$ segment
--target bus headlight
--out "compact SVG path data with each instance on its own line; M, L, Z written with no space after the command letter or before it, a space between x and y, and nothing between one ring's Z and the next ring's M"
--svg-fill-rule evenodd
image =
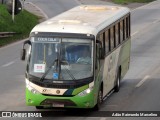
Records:
M29 91L30 91L34 94L39 94L40 92L33 88L29 85L25 86L27 87Z
M80 96L84 96L90 93L91 93L91 92L93 89L93 87L91 87L83 91L78 94Z

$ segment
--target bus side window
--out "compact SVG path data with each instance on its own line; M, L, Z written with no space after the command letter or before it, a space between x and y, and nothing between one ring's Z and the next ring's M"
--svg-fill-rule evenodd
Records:
M111 50L114 49L114 29L115 28L111 27L110 32L110 40Z
M103 32L103 51L102 55L104 56L102 56L104 59L105 53L106 46L105 43L105 38L106 40L105 36L105 32Z
M123 38L123 21L120 21L120 41L122 44Z
M102 49L101 47L102 51L102 57L104 57L105 49L105 33L104 31L101 35L100 33L100 39L102 46L101 45Z
M115 34L116 46L118 46L119 42L119 33L118 22L115 26Z
M126 22L124 18L123 20L123 40L127 39L126 38L126 26L125 22Z
M130 24L131 26L130 21L131 23L130 18L130 13L128 19L128 23L129 27L128 25L129 29L129 37L131 33L131 28Z
M129 30L128 25L129 27L128 22L128 15L126 18L126 38L130 37L129 36Z
M113 32L114 36L113 34L114 44L114 49L116 46L116 29L114 24L113 28Z
M109 45L109 30L108 30L106 31L105 32L105 51L106 55L110 50Z
M121 44L121 40L120 27L120 21L118 24L118 43Z
M127 39L130 35L130 15L128 15L126 19L127 32Z
M109 51L111 51L111 30L109 28L108 32L108 36L109 46Z

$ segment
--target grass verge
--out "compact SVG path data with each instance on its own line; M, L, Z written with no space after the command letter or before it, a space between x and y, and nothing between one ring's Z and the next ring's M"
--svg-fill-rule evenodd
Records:
M6 8L5 6L0 4L0 32L15 32L19 34L17 34L12 37L4 38L0 38L0 47L13 42L24 39L24 38L28 37L30 32L35 25L38 24L39 18L36 16L32 14L25 10L20 13L19 14L15 16L15 20L13 23L12 19L12 16L8 13Z
M111 0L115 3L118 4L122 4L135 3L146 3L154 1L155 0Z

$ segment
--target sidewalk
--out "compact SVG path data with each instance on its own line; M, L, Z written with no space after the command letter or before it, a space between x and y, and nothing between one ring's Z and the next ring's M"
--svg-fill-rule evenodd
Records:
M40 23L46 20L47 20L47 16L45 16L43 12L36 6L32 3L30 2L25 2L24 7L24 9L37 16L40 18L39 21Z

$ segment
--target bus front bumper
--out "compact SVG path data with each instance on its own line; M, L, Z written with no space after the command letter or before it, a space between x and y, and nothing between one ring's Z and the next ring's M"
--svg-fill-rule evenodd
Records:
M30 91L26 88L26 104L29 106L36 106L53 107L58 107L75 108L93 108L95 106L97 98L96 97L96 96L92 90L89 94L88 94L84 96L82 96L76 95L71 97L55 96L39 94L35 94Z

